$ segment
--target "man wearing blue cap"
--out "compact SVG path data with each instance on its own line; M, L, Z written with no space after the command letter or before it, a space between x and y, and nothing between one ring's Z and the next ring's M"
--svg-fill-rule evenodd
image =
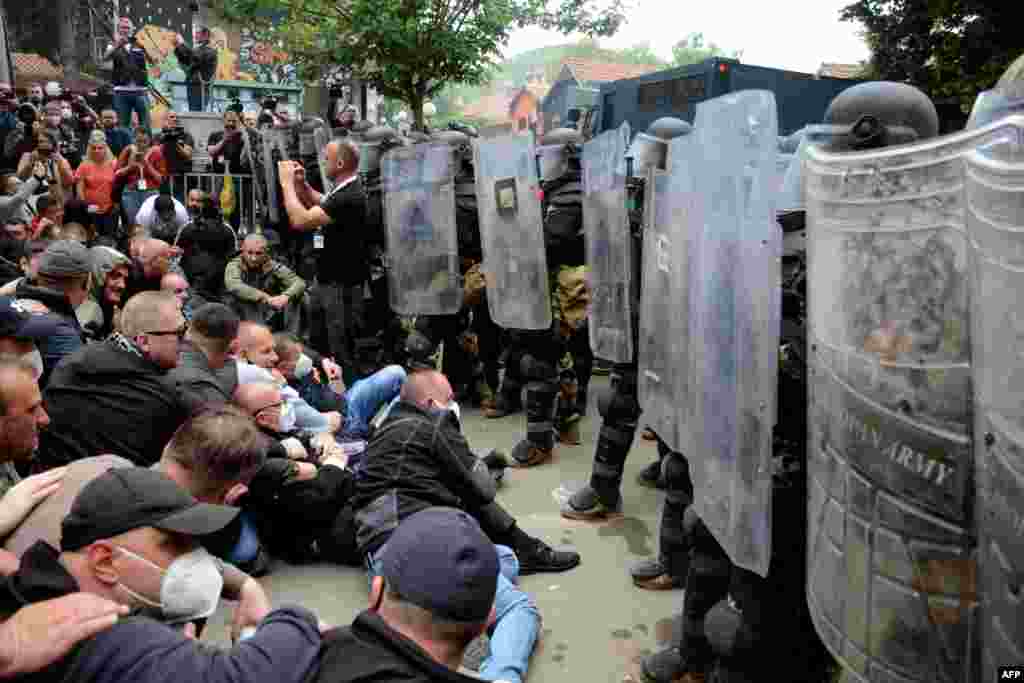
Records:
M481 668L479 677L490 680L521 681L527 661L537 633L515 632L502 628L503 616L495 613L495 599L508 579L502 574L504 558L470 515L454 508L430 507L411 515L399 525L378 557L379 574L373 578L369 609L357 616L351 626L325 633L316 683L343 683L399 681L413 683L472 683L478 680L457 672L468 644L494 624L490 655ZM528 646L520 668L500 664L522 653L523 646Z

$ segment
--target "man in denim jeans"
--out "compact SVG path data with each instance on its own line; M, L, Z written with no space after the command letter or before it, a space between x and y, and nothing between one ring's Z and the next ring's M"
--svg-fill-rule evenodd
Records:
M138 44L135 38L135 29L130 17L121 17L118 22L117 34L114 43L109 45L104 56L104 61L112 60L112 82L114 87L113 104L119 117L121 128L130 129L133 111L138 115L139 126L150 132L149 104L147 90L149 85L147 69L148 55L143 47Z
M473 518L465 512L447 507L428 507L406 518L372 559L370 608L358 616L350 627L326 634L317 681L409 681L467 683L475 680L458 672L467 646L484 631L490 631L490 652L477 674L483 680L521 683L542 622L534 601L514 584L518 566L515 555L508 547L495 546Z

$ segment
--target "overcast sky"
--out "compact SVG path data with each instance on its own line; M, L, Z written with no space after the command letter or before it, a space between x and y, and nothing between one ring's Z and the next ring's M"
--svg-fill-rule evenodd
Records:
M869 58L868 48L858 34L861 28L860 23L839 21L839 11L853 0L780 0L776 2L760 2L756 0L712 0L704 2L686 3L675 0L632 0L633 9L627 13L627 22L614 37L600 40L605 47L623 48L646 42L664 59L671 59L671 46L691 32L703 32L706 43L713 42L727 50L743 50L742 61L750 64L814 73L822 62L855 63ZM508 57L533 48L570 42L580 36L567 37L530 27L513 33L505 53Z

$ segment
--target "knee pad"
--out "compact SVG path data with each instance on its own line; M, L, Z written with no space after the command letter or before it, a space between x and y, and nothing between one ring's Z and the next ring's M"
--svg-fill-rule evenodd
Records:
M639 417L641 411L635 396L621 393L615 386L602 392L598 398L597 405L599 413L605 421L613 423L624 422L628 423L635 422Z
M547 382L557 378L558 374L557 367L552 363L543 360L532 354L522 354L519 364L520 370L524 379L543 382Z
M690 473L688 460L680 453L671 450L661 463L662 476L668 492L682 494L688 505L693 503L694 488Z

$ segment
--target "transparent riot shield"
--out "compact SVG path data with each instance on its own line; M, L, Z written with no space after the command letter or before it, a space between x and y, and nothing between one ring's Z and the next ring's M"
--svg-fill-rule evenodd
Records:
M990 128L864 153L832 153L813 144L805 151L802 168L807 214L809 271L808 604L817 629L827 647L859 680L979 681L970 649L977 626L976 561L972 553L972 397L967 238L965 234L964 155L998 140L1005 132Z
M326 162L327 162L326 155L327 147L331 139L331 132L329 128L325 127L318 127L313 133L313 141L321 177L321 181L323 186L323 193L328 194L333 190L335 184L332 179L328 177Z
M281 218L279 209L280 203L280 190L278 176L277 161L290 159L287 149L287 136L291 134L291 130L277 130L268 128L261 131L263 162L267 192L267 206L268 216L271 223L278 223Z
M777 121L774 95L766 91L743 91L698 104L694 131L694 193L683 225L690 238L689 278L690 400L688 455L695 492L694 509L736 565L766 577L771 556L772 431L775 423L781 300L781 229L774 219L775 180L777 172ZM686 401L678 402L679 410L687 410ZM687 242L676 240L677 249Z
M689 359L690 334L686 323L689 315L689 233L683 228L689 208L687 203L695 195L692 174L695 160L692 134L674 139L668 144L667 171L648 165L645 193L641 308L639 317L638 390L644 421L673 449L688 454L685 410L679 410L680 402L689 405L691 393Z
M422 145L393 149L381 160L390 283L391 308L400 315L442 315L458 313L462 303L457 236L455 218L454 178L451 149L447 145Z
M629 362L633 360L632 308L632 240L630 236L627 204L625 151L629 143L629 125L624 122L619 129L606 132L585 144L583 150L583 219L586 238L586 259L592 299L589 315L589 330L592 350L596 357L619 363Z
M506 329L548 329L551 324L550 286L544 246L543 226L536 164L532 145L526 136L506 136L499 139L474 139L474 163L483 258L483 269L487 283L487 300L492 317L497 324Z
M973 246L971 263L973 308L972 340L975 400L975 510L978 523L979 588L982 601L982 672L978 680L998 680L997 668L1011 662L1024 662L1024 611L1021 604L1021 584L1024 579L1024 405L1020 402L1024 387L1024 233L1024 116L1000 124L1018 129L1017 139L967 155L966 192L968 235Z

